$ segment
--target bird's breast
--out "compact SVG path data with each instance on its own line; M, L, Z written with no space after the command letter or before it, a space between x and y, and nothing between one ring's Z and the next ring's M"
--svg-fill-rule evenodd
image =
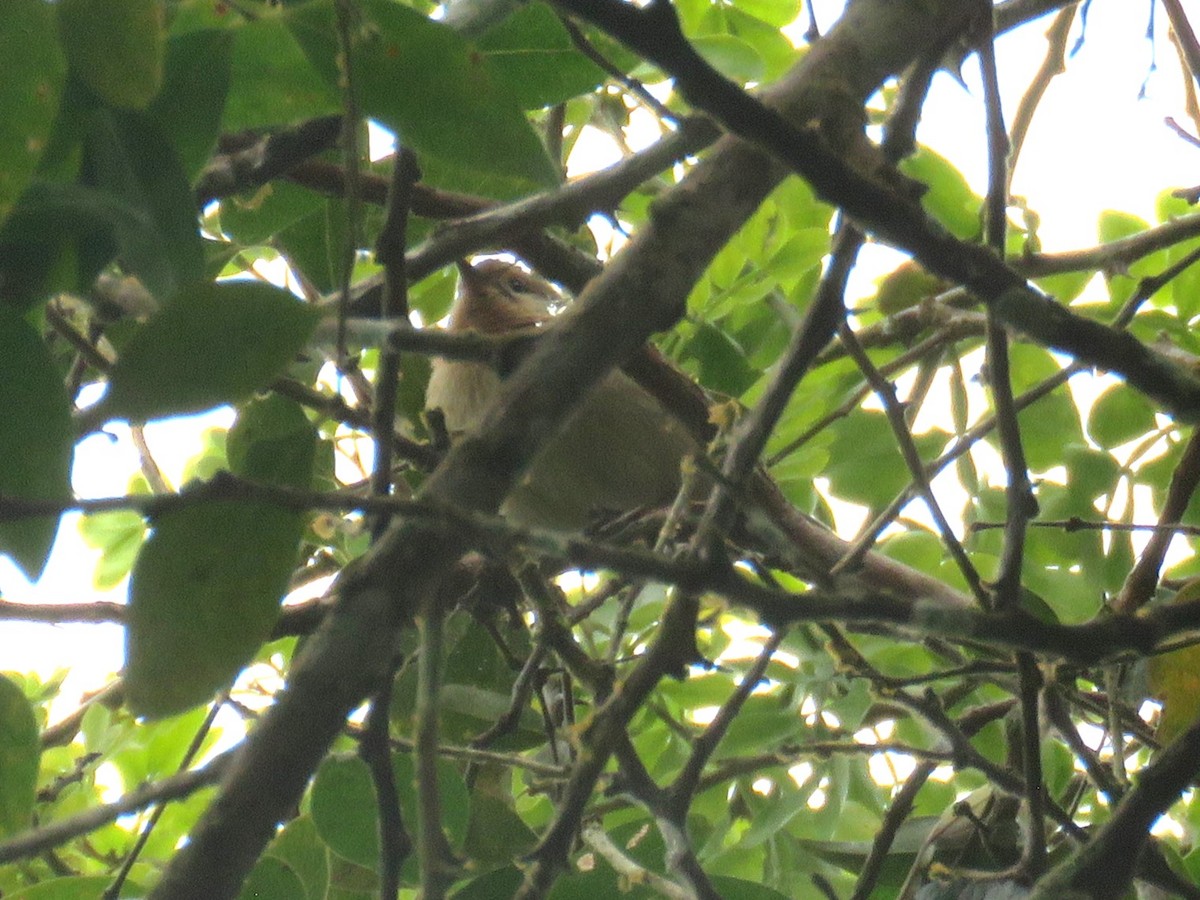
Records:
M484 412L500 386L500 379L497 373L486 364L438 359L434 359L426 394L426 409L441 408L447 429L451 437L456 437L476 427L481 420Z

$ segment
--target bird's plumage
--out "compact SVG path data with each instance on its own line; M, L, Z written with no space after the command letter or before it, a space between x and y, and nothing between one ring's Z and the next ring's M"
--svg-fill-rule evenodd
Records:
M598 513L668 505L679 491L682 459L701 450L686 428L631 378L616 370L600 382L567 419L559 432L544 445L501 508L502 514L519 523L566 530L581 528ZM460 289L449 318L449 330L497 334L541 326L549 321L559 296L548 283L510 263L490 259L474 266L463 264ZM452 439L477 427L500 385L502 379L488 364L436 358L426 396L427 409L440 408Z

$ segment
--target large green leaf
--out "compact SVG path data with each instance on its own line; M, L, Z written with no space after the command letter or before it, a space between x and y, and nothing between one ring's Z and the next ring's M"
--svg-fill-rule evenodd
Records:
M139 276L148 287L165 290L174 283L173 270L161 236L153 221L122 198L86 186L34 180L0 230L0 302L22 309L29 309L56 291L85 289L115 253L119 253L128 271ZM78 252L79 246L87 246L86 260Z
M80 97L76 90L60 128L58 155L74 160L80 142L84 151L79 183L50 179L32 181L0 230L0 296L6 302L26 309L58 291L88 291L96 275L117 257L126 273L137 276L151 293L165 300L181 285L200 278L204 270L203 247L191 190L172 143L159 125L144 112L110 111ZM62 164L73 176L77 163Z
M576 49L562 22L545 3L531 3L518 9L501 23L484 34L478 41L478 48L486 56L492 75L507 88L522 108L533 109L554 105L596 87L606 77L604 72Z
M287 864L299 877L305 888L305 896L310 900L324 900L329 884L330 872L326 853L311 816L304 815L291 820L276 836L267 849L266 856L276 858Z
M965 178L946 158L926 147L921 147L915 154L905 159L900 167L905 174L924 183L929 189L922 198L922 203L926 210L959 239L972 239L979 235L981 228L980 214L982 201L971 189Z
M70 474L74 445L74 433L68 400L61 379L36 331L12 310L0 304L0 416L4 416L0 434L0 494L33 499L66 499L71 495ZM59 523L57 515L0 522L0 552L8 553L30 578L39 577L45 564Z
M34 807L40 752L40 745L36 718L31 705L18 685L0 674L0 837L6 837L24 830L30 826Z
M49 879L5 895L5 900L80 900L84 898L102 897L105 890L111 886L112 878L109 874L98 876L75 876ZM126 888L133 888L132 883L126 883Z
M141 109L146 107L157 94L162 84L165 52L164 5L157 0L62 0L57 4L62 42L72 69L104 102L119 108Z
M147 288L164 300L180 286L201 279L204 272L203 244L199 233L197 208L178 154L169 137L157 123L145 113L116 113L106 110L95 110L87 118L84 169L86 183L124 201L154 228L170 278L151 280L144 277ZM97 261L97 267L107 262L107 255ZM84 245L88 253L96 253L89 245Z
M231 65L231 84L222 124L223 130L234 131L292 122L300 119L335 113L339 108L337 92L311 66L278 13L267 11L261 18L236 29Z
M1105 448L1113 448L1146 434L1155 428L1155 407L1139 392L1122 385L1115 385L1100 396L1090 408L1087 425L1088 433L1096 443Z
M285 862L275 857L265 856L259 860L248 876L239 895L239 900L294 900L304 895L304 884L294 870Z
M66 65L57 40L52 7L41 0L9 0L0 19L0 59L4 59L4 73L0 81L0 109L4 110L6 121L0 132L0 222L6 217L32 176L50 137L65 79Z
M216 690L228 685L268 636L295 563L305 520L300 514L265 503L247 500L196 503L158 519L133 568L126 638L126 688L131 708L138 714L155 717L173 714L208 699ZM297 405L278 397L250 404L229 432L231 469L237 474L257 481L306 488L311 481L316 442L316 432Z
M228 501L201 503L161 518L146 542L132 571L126 639L126 689L130 707L139 715L158 717L173 714L210 698L217 689L228 686L269 634L294 564L302 527L295 514L263 504Z
M304 307L289 292L254 282L227 282L218 284L197 284L186 290L134 335L111 371L109 389L98 415L141 421L166 415L194 412L243 399L278 375L303 347L317 322L317 312Z
M208 160L214 148L231 79L232 32L221 29L205 29L188 32L171 38L167 45L163 87L146 112L171 139L189 181L197 174Z
M311 792L311 816L321 839L337 856L373 870L378 866L379 843L376 794L368 767L360 758L351 756L328 757L320 766L313 781Z
M362 112L395 130L401 139L421 151L460 166L522 178L541 185L555 185L560 175L514 98L492 74L484 56L448 28L407 7L384 0L365 0L358 6L363 19L355 30L354 76ZM331 0L321 0L288 9L287 19L293 33L314 67L332 84L340 84L344 76L337 62L339 54L334 25L334 8Z

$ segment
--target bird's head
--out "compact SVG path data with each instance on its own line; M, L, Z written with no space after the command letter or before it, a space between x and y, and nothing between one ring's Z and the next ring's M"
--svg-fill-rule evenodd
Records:
M464 260L459 262L460 278L459 293L451 311L449 327L453 332L471 330L488 334L498 334L539 325L549 320L561 298L549 283L510 262L490 258L474 265Z

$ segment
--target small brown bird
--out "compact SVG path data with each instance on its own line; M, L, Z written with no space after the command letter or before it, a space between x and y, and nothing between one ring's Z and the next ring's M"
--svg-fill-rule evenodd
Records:
M559 433L546 443L500 509L502 514L518 523L564 530L580 529L601 512L618 512L670 504L680 488L682 459L702 451L687 429L632 379L618 370L608 375L567 419ZM460 263L460 287L449 317L449 331L497 334L541 326L549 321L560 298L550 284L506 261L488 260L475 265ZM476 428L500 385L500 375L488 364L439 358L434 360L426 397L426 409L441 409L451 439Z

